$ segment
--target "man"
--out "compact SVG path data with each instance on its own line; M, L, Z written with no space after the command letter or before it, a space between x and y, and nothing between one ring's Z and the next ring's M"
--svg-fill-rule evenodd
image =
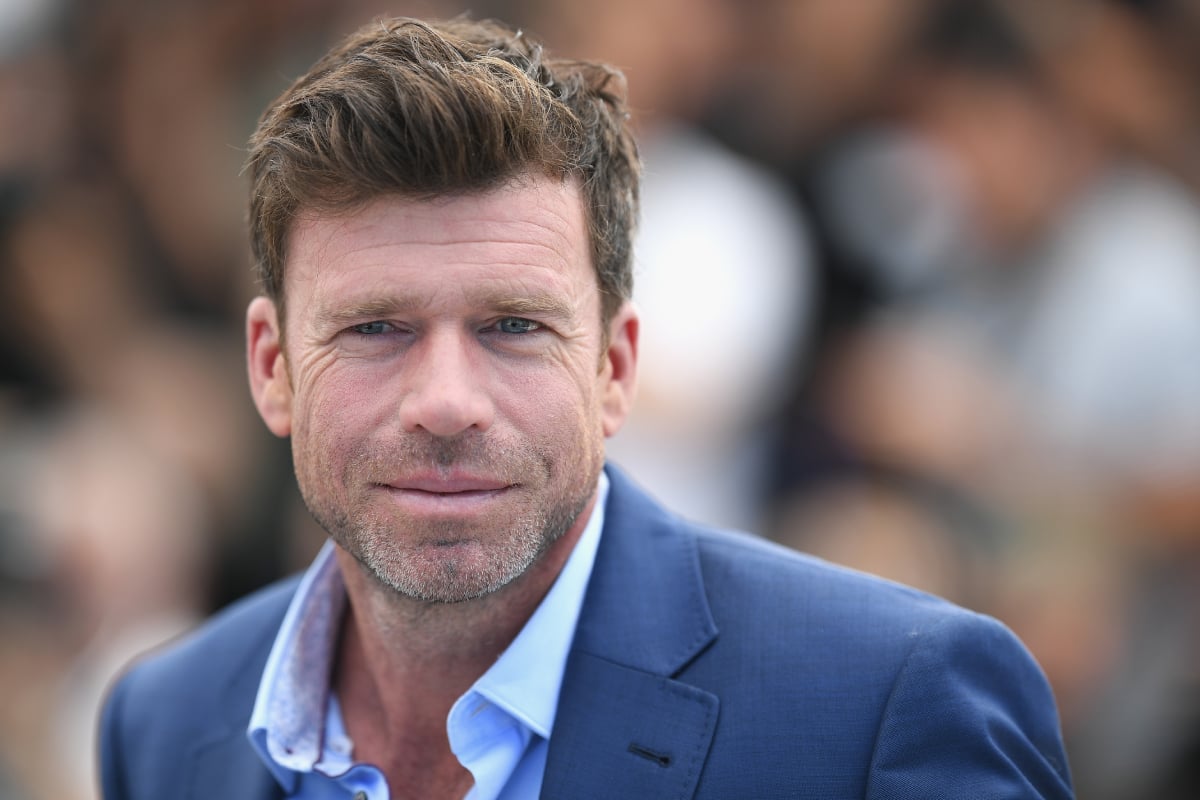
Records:
M366 27L324 58L268 109L251 143L252 239L266 294L248 308L248 360L253 399L270 430L291 440L301 494L331 540L306 574L235 605L186 640L134 667L113 689L102 719L102 774L107 800L162 798L469 798L1068 797L1071 792L1052 698L1041 674L1019 643L1000 625L927 596L792 554L745 536L700 529L667 513L603 460L603 439L618 430L634 395L638 320L632 306L629 255L639 171L616 74L597 66L549 59L526 37L491 24L400 20ZM720 321L720 309L697 309L697 325Z

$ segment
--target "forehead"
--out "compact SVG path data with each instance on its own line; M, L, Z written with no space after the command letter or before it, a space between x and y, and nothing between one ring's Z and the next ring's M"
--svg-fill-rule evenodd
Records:
M284 289L289 299L318 290L359 288L369 292L376 281L413 283L432 278L480 283L514 281L596 283L581 189L577 181L565 181L542 176L524 176L497 188L428 199L387 194L349 210L333 212L306 210L298 215L290 231Z

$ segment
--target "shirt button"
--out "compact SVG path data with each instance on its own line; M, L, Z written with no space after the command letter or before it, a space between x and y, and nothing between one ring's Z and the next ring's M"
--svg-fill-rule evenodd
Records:
M368 794L364 791L357 791L354 796L354 800L368 800Z

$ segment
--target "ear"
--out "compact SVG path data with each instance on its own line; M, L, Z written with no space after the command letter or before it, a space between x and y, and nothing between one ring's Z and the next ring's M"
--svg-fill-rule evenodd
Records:
M609 325L608 347L602 364L601 379L604 384L602 388L602 419L604 436L610 437L616 434L622 426L632 407L636 393L638 340L640 321L635 307L627 300L615 314Z
M291 433L292 421L292 391L285 358L282 348L282 334L275 304L268 298L260 296L252 300L247 310L246 334L248 367L251 392L256 406L268 429L277 436L284 437Z

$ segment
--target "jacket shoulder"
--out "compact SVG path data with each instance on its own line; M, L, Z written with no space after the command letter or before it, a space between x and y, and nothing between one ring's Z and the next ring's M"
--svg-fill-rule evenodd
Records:
M771 703L738 688L741 682L722 690L724 722L739 731L763 729L796 733L792 721L798 715L806 719L805 738L822 763L857 764L838 789L858 796L977 797L972 786L1007 796L1070 797L1070 781L1053 696L1042 672L1020 641L1001 622L915 589L832 564L748 535L685 526L695 538L710 607L720 635L690 670L699 679L718 685L716 677L756 675L756 686L770 686Z
M293 577L256 592L222 610L192 632L137 659L113 684L103 707L100 724L100 772L105 800L129 800L172 795L171 787L200 751L219 742L242 742L264 665L299 579ZM249 747L234 746L232 755L238 764L228 763L229 770L246 769L257 773Z
M140 657L127 670L123 680L129 683L136 697L143 698L153 706L182 700L180 689L186 687L186 695L198 702L211 700L256 663L261 669L299 580L291 578L269 586L235 602L217 613L194 630Z
M719 588L709 598L718 606L731 602L751 604L770 603L780 614L779 601L784 600L785 610L793 604L810 616L814 609L836 616L845 611L861 614L866 611L879 615L877 621L905 626L924 621L932 622L948 615L978 616L941 598L908 586L832 563L750 534L706 528L683 523L686 534L695 537L703 575L707 584Z
M1017 638L999 621L909 586L840 566L748 534L684 526L696 540L700 565L713 618L727 646L774 656L784 664L795 657L824 670L829 659L849 658L882 681L890 681L922 638L952 632L955 637L987 643L998 636L1009 641L1010 648L1027 655ZM746 623L759 618L772 622L764 642L750 642L745 637L763 635L763 627Z

